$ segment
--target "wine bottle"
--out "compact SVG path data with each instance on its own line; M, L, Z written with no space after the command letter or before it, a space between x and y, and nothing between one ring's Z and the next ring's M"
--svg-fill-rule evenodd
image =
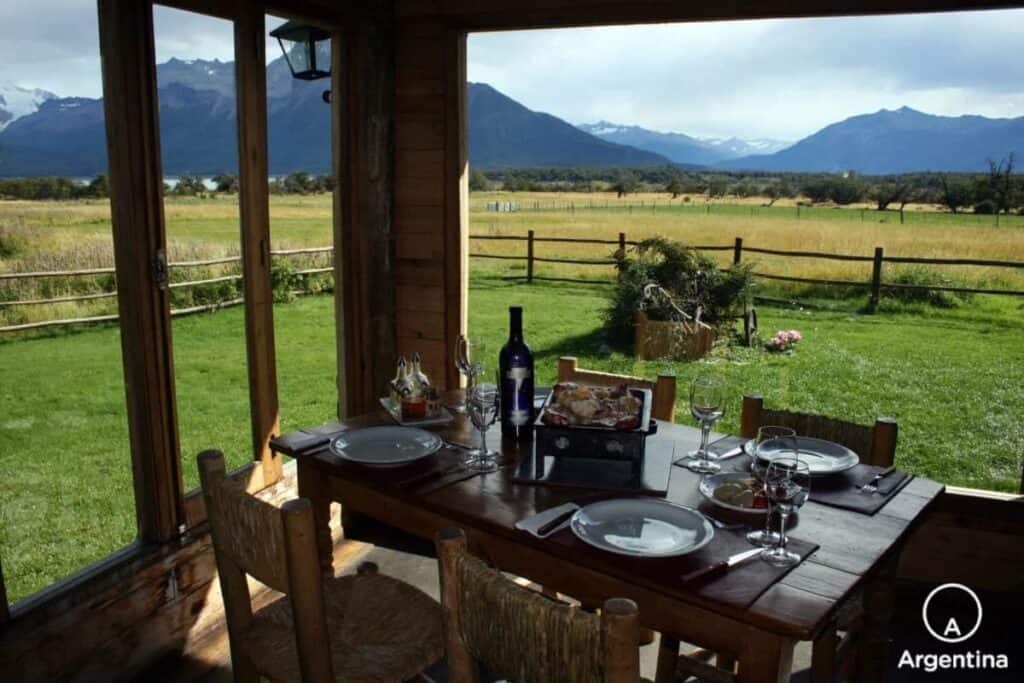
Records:
M499 370L501 382L501 427L503 436L509 436L516 439L525 438L532 434L532 425L534 417L534 360L533 353L523 337L522 314L522 307L512 305L509 309L510 319L510 331L508 340L501 350L499 357Z

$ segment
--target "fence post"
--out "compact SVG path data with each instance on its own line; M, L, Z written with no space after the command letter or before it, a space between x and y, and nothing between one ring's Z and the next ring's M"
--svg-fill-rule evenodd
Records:
M801 213L801 206L798 204L796 207L797 220L798 218L799 220Z
M899 209L900 217L900 225L904 224L904 207L901 206L900 211Z
M624 258L626 251L626 236L624 232L619 232L619 252Z
M738 264L741 262L742 254L743 241L741 237L735 237L733 264Z
M879 304L883 260L884 256L884 252L883 247L875 247L873 266L870 305L870 309L873 313Z
M527 242L528 240L527 267L527 279L528 283L532 283L534 274L534 230L528 230L528 235Z

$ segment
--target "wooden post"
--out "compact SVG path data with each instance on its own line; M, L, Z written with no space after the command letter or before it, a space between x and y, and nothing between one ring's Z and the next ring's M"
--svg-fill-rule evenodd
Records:
M177 536L184 516L182 505L182 479L176 416L169 292L166 287L166 230L164 220L152 3L145 0L98 0L98 16L110 184L110 200L126 398L139 538L143 542L164 542Z
M468 319L469 259L469 191L467 71L467 32L451 29L445 32L445 138L444 145L445 167L444 195L445 209L445 273L444 277L445 297L445 337L443 345L446 350L452 349L458 336L466 332ZM452 362L445 365L447 388L459 388L462 379Z
M868 464L886 467L893 464L896 450L898 435L898 424L895 419L887 417L880 417L876 419L873 431L873 439L871 455L872 461Z
M308 499L299 498L286 501L280 509L284 529L290 598L295 617L296 641L301 677L303 681L335 681L330 648L320 646L329 642L323 587L319 566L313 507Z
M677 385L677 377L673 374L659 374L655 383L654 396L652 410L652 416L668 422L674 422Z
M882 269L884 254L883 247L875 247L871 287L871 295L869 307L872 312L877 309L880 299L880 293Z
M527 243L527 282L532 284L534 275L534 241L535 233L532 229L528 231Z
M801 206L798 204L796 207L796 215L797 219L799 219L801 215Z
M0 563L0 626L8 622L10 618L9 606L2 568L2 563Z
M619 253L623 256L625 256L626 250L626 234L623 232L619 232Z
M349 386L349 379L354 364L349 360L348 345L352 340L349 334L343 333L349 302L345 293L341 291L347 259L342 247L346 238L347 224L348 182L342 179L347 175L347 157L348 143L346 125L347 102L346 47L347 42L344 32L335 29L331 37L331 151L333 184L332 201L332 235L334 247L332 254L332 265L334 269L334 315L336 366L337 416L340 419L352 414L352 398Z
M740 434L743 437L749 439L756 437L757 431L761 424L761 417L763 409L763 397L757 394L751 394L743 397Z
M246 6L234 23L234 31L239 169L239 201L241 225L242 264L245 305L245 321L253 453L254 459L262 463L265 485L275 484L281 477L281 457L270 449L269 440L280 432L273 312L273 296L271 280L268 171L265 30L263 9Z
M904 207L901 206L899 210L900 220L900 225L904 224Z
M335 245L343 260L340 270L335 269L336 287L344 301L338 334L345 335L345 386L341 387L342 404L349 415L376 410L378 393L392 372L396 351L396 280L392 218L394 177L393 169L394 67L394 38L390 22L374 17L366 17L347 26L343 36L334 35L331 50L343 53L343 70L336 82L344 80L343 97L333 98L339 105L331 112L344 141L335 141L337 166L335 174L341 181L341 214L335 213Z
M604 602L601 617L602 641L604 645L604 682L609 683L633 683L640 680L638 643L639 631L639 609L634 601L621 598L613 598Z
M440 577L440 598L445 634L445 646L449 679L463 683L475 683L478 679L478 667L461 636L461 627L459 621L459 589L456 568L459 557L466 552L467 542L465 534L461 529L449 528L441 531L435 537Z
M736 237L734 245L734 252L733 265L741 263L742 253L743 241L741 237Z

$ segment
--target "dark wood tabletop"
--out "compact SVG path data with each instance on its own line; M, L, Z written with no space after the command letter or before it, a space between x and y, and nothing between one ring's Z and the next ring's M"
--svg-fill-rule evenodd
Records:
M394 485L395 475L339 464L336 458L322 452L298 455L300 494L314 501L325 570L330 567L327 503L339 500L346 509L370 516L429 539L444 526L458 525L466 530L472 543L497 566L594 605L609 597L629 597L639 602L643 624L683 639L738 656L763 657L736 641L778 642L783 651L794 640L811 640L830 624L838 607L895 554L911 528L943 490L942 484L916 477L873 516L809 502L802 507L790 532L794 537L820 545L813 554L761 594L751 605L742 608L702 596L680 582L662 580L630 570L632 559L608 553L588 553L584 562L568 548L514 529L517 521L569 501L583 504L610 494L514 482L511 467L465 479L421 495ZM700 476L680 467L673 467L667 500L697 508L703 501L697 489ZM699 429L659 422L657 434L648 438L673 441L677 456L699 445ZM448 441L476 444L478 438L469 422L461 416L448 426L436 429ZM343 428L392 423L384 412L344 421ZM503 440L502 452L511 459L524 458L533 446ZM497 444L499 433L496 428L487 442Z

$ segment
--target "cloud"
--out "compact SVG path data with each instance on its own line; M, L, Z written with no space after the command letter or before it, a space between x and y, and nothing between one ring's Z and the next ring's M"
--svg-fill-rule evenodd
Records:
M49 90L63 96L100 97L102 90L96 2L87 0L4 0L0 5L0 81ZM158 63L171 58L233 60L233 30L231 22L211 17L156 5L154 9L155 50ZM268 59L276 58L281 53L277 43L267 36ZM284 21L273 17L267 17L267 31Z
M470 79L488 83L530 107L579 123L602 119L706 136L800 138L823 126L852 115L906 105L932 113L951 115L1024 116L1024 64L1017 54L1024 41L1024 10L874 17L696 23L477 34L470 36L469 71ZM96 5L92 0L5 0L0 3L0 80L50 90L62 95L99 96L101 92ZM173 57L232 60L233 38L230 22L159 6L154 9L157 60ZM276 58L280 50L268 36L267 57ZM281 21L268 18L268 30Z
M975 113L991 116L1024 116L1024 62L1014 55L1024 41L1024 11L1011 11L877 17L727 22L479 34L470 37L470 79L489 83L523 103L577 123L604 119L699 135L800 138L829 123L857 114L906 105L933 113L952 115Z

